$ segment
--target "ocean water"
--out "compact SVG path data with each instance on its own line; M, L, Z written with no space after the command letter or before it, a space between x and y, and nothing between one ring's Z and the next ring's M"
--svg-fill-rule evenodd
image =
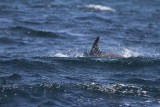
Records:
M160 0L78 0L0 0L0 107L160 107ZM105 52L115 53L124 57L111 59L109 58L92 58L83 56L84 52L88 52L90 49L94 40L98 36L100 36L100 49Z

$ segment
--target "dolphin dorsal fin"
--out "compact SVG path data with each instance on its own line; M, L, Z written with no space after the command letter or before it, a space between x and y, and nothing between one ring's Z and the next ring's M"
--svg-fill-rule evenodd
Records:
M99 49L99 41L100 37L98 36L95 40L91 49L90 54L95 55L99 53L101 53L101 51Z

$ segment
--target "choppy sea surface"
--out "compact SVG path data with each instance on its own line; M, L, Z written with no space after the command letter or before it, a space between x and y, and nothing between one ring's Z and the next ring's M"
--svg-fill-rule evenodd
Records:
M160 0L78 0L0 0L0 107L160 107ZM84 52L88 52L90 49L94 40L98 36L100 36L100 47L101 51L122 55L124 58L95 58L83 56Z

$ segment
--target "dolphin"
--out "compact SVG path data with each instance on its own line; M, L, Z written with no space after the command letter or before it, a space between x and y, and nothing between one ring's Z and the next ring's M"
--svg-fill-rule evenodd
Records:
M85 56L89 57L93 57L106 58L122 58L122 56L120 55L115 54L111 53L107 53L100 51L99 46L99 41L100 37L98 36L95 40L93 44L89 53L85 52L84 55Z

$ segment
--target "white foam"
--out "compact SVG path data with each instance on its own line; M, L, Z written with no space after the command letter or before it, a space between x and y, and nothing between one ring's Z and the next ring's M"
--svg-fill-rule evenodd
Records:
M46 54L49 55L51 57L73 57L74 58L79 57L83 57L83 52L73 51L63 52L65 51L57 51L59 52L55 51L51 51Z
M107 6L98 5L92 4L88 4L90 5L86 5L85 7L98 10L106 11L110 11L115 12L116 10L112 8Z
M58 57L68 57L68 55L60 53L57 53L53 56Z
M126 58L131 57L136 57L140 56L140 53L133 51L129 49L126 49L125 47L124 52L122 52L122 56Z

